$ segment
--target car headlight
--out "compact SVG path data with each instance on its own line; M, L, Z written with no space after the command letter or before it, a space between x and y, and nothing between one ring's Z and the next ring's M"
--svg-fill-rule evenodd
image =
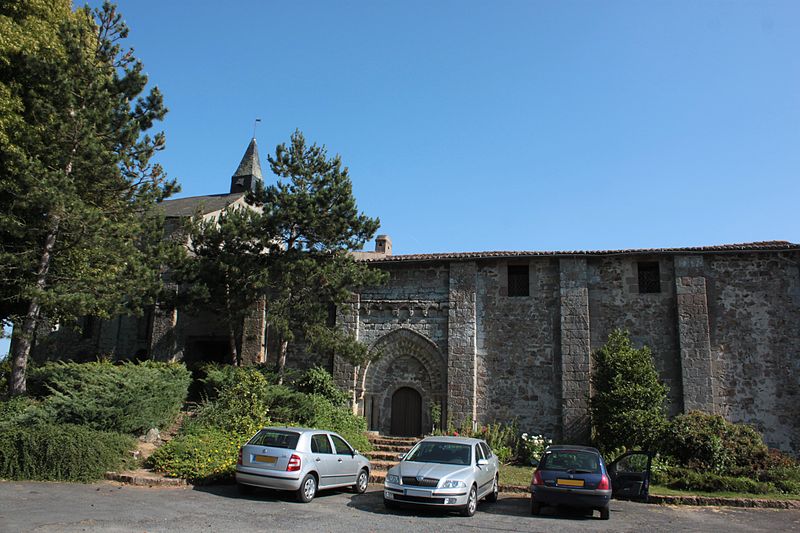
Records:
M464 481L452 480L448 480L443 483L442 488L446 489L459 488L466 488L466 485Z
M389 473L386 477L386 481L387 483L396 484L400 484L400 479L398 475L390 474Z

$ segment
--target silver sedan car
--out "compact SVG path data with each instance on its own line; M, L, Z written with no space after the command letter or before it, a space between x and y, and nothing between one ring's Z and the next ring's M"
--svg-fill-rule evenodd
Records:
M238 487L243 492L249 492L255 487L294 491L299 501L306 503L313 499L318 489L328 489L352 486L357 493L364 493L367 488L371 468L369 460L360 454L339 435L329 431L303 428L279 427L262 429L240 449L235 474Z
M401 456L401 462L388 471L384 485L384 503L388 509L400 504L423 505L458 510L465 516L474 516L478 501L484 498L491 503L497 500L499 490L498 479L499 462L485 441L479 439L443 436L426 438L417 443L407 454Z

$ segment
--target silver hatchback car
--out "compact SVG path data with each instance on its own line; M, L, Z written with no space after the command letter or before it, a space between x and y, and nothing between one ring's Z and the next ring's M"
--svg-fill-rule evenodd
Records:
M352 486L357 493L364 493L367 488L371 467L369 460L360 454L339 435L329 431L303 428L279 427L262 429L240 449L235 474L238 487L243 492L249 492L254 487L259 487L296 492L297 499L302 502L311 502L318 489L328 489Z
M409 452L401 457L401 462L387 472L384 487L384 502L387 508L400 504L416 504L458 510L465 516L473 516L479 500L485 497L490 503L497 500L499 489L498 478L499 462L485 441L479 439L443 436L426 438L417 443Z

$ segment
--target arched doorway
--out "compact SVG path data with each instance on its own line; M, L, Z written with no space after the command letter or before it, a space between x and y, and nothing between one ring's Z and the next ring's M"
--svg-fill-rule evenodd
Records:
M420 393L414 389L409 387L401 387L393 394L391 402L391 434L398 436L411 436L415 437L421 435L422 431L422 399Z

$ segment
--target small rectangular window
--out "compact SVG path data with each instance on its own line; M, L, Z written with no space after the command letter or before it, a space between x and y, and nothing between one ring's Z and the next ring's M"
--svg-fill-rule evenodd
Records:
M508 265L508 297L524 297L529 296L529 265Z
M639 293L661 293L660 280L660 274L659 263L656 261L643 261L637 263L638 267L638 277Z

